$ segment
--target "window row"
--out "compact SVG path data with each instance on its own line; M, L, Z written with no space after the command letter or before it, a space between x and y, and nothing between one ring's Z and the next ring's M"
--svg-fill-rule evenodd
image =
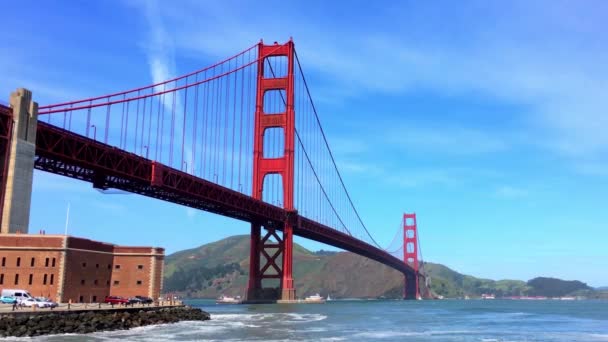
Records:
M86 280L82 278L80 283L82 286L86 285ZM120 281L116 280L114 282L113 280L113 285L116 286L120 284ZM136 283L138 285L142 285L143 283L143 281L141 280L137 280ZM99 283L99 282L96 278L93 282L94 285L98 285ZM110 285L110 280L106 280L106 285Z
M91 299L90 302L92 303L96 303L97 301L97 296L95 295L93 295L89 298ZM84 303L84 297L85 296L81 295L79 297L79 303Z
M144 269L144 265L140 264L136 266L138 270L142 270ZM121 269L121 265L117 264L113 266L116 270ZM87 263L85 262L83 262L82 265L83 268L85 268L87 267ZM109 264L107 265L107 269L111 269L113 265ZM97 268L98 269L100 265L99 264L95 264L95 268Z
M48 274L44 274L43 276L42 283L44 285L53 285L54 283L54 274L50 274L50 278ZM29 274L29 278L28 285L33 285L34 280L34 276L33 274ZM14 285L19 285L19 280L20 276L19 274L15 274L14 281ZM5 276L2 272L2 274L0 274L0 285L4 285L4 280Z
M56 267L56 258L52 258L52 259L47 257L46 259L45 257L45 267L49 267L50 264L51 266L52 267ZM35 267L36 265L36 258L32 257L30 263L30 267ZM21 267L21 257L16 258L16 267ZM6 267L6 257L2 257L1 265L2 267ZM144 269L144 265L140 264L136 266L138 270L142 270ZM121 269L121 265L118 264L113 266L116 270ZM83 262L81 267L86 268L87 267L87 263ZM108 263L107 268L107 269L111 269L113 265L109 264ZM100 264L96 263L94 267L99 268Z
M30 264L30 267L35 267L36 263L36 259L32 256ZM45 257L45 267L49 267L50 261L51 263L51 258L47 257L46 259ZM21 267L21 257L16 258L16 267ZM6 267L6 257L2 257L1 267ZM51 268L56 266L56 258L52 258Z
M114 286L116 286L120 285L120 281L116 280L113 283ZM136 285L142 285L143 283L143 281L141 280L137 280L136 283Z

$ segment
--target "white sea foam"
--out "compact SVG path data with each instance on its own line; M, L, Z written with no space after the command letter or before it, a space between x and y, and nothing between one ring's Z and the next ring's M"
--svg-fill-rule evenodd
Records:
M287 313L289 314L284 314L288 317L292 318L293 322L312 322L324 320L328 317L326 315L318 314L307 314Z
M608 334L604 334L592 333L591 334L587 334L586 337L587 337L592 341L608 341Z
M220 314L212 315L212 321L233 322L254 322L267 321L280 322L284 324L297 323L302 323L320 321L326 319L327 315L317 314L309 314L287 313L261 313L259 314Z
M371 338L380 339L400 337L417 336L423 336L446 335L458 335L471 334L476 332L465 330L457 330L453 331L422 331L418 332L414 331L369 331L357 333L351 336L358 338Z
M322 338L316 339L314 340L325 341L344 341L348 339L345 337L325 337L327 338Z

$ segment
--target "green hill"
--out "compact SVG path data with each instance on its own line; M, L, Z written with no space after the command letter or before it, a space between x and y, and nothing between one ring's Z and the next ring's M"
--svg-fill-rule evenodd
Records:
M244 296L247 285L249 262L249 235L240 235L231 237L195 248L174 253L165 258L164 292L181 292L191 297L215 298L221 294ZM294 277L298 296L305 296L317 293L329 294L333 297L375 297L402 292L402 277L400 273L378 263L348 252L312 252L294 243ZM267 286L273 286L271 281Z
M424 269L425 273L430 279L430 286L434 293L450 298L470 296L471 297L477 297L483 294L494 294L498 297L509 296L518 296L525 295L529 289L526 282L517 280L502 280L496 281L488 279L477 278L469 275L464 275L452 270L444 265L431 263L424 263Z
M403 289L403 276L398 272L374 261L348 252L310 251L294 243L294 278L298 296L301 297L318 293L336 298L374 298L379 297L396 298L401 297ZM164 292L178 292L189 297L214 298L222 294L235 296L239 295L244 296L247 285L249 262L249 235L240 235L231 237L195 248L177 252L165 257ZM432 293L448 298L477 297L484 293L493 293L498 297L531 295L548 296L581 295L592 297L598 293L583 283L576 281L565 281L549 278L536 278L526 282L518 280L489 280L461 274L443 265L429 262L423 264ZM264 286L275 286L279 283L269 282Z
M530 295L554 297L566 296L575 292L592 290L592 288L579 281L566 281L553 278L539 277L528 281L528 284L531 288L529 292Z

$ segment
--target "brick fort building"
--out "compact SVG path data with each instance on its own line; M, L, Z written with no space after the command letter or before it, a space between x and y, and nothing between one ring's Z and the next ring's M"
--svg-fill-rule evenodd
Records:
M106 296L115 296L132 297L138 295L158 299L161 293L163 273L164 249L155 247L120 246L66 235L0 234L0 289L26 289L34 296L48 297L58 302L80 302L85 303L102 302Z

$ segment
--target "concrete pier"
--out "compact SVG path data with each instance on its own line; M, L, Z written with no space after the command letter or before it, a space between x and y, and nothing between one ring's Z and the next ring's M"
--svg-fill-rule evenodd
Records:
M10 147L10 157L8 166L2 220L0 227L0 233L28 233L34 163L38 108L38 104L32 100L32 94L29 90L21 88L10 94L10 106L12 107L14 124L12 141Z

